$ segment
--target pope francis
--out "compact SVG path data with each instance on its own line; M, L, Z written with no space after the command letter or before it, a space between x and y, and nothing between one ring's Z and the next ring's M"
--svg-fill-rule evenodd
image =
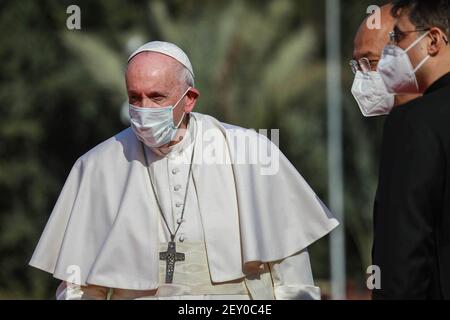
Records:
M129 57L125 77L129 101L130 127L92 149L76 161L69 175L29 264L48 272L61 281L56 293L56 299L266 299L320 299L320 289L314 285L307 247L336 227L338 223L298 172L270 140L254 131L222 123L210 116L192 112L200 93L195 87L193 68L187 55L173 43L154 41L142 46Z

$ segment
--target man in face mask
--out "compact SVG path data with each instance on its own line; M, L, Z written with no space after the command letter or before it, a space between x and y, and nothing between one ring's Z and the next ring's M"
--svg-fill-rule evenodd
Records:
M379 181L374 210L374 227L373 264L379 266L381 273L381 285L373 293L373 299L450 299L450 201L450 91L449 0L402 0L393 2L391 13L397 20L390 37L392 42L384 49L378 68L388 91L392 93L418 93L422 96L392 110L385 123Z
M187 67L172 57L154 51L148 50L130 57L126 75L126 81L130 107L131 126L137 137L154 151L163 154L167 154L172 146L181 140L186 131L189 120L189 114L195 106L199 93L194 87L193 72L188 62L184 62Z
M62 282L57 293L58 299L259 299L320 299L320 289L314 285L307 247L334 229L339 224L296 170L271 141L255 132L220 122L211 116L193 112L199 93L194 86L194 73L189 58L179 47L172 43L152 41L137 49L129 58L125 77L129 99L130 127L94 148L76 162L68 178L31 260L31 265L51 273Z
M395 20L390 13L392 6L389 4L382 7L380 11L381 19L379 28L371 29L367 26L369 17L362 23L355 37L354 44L353 60L349 62L355 77L352 89L352 93L363 115L367 117L378 116L389 114L393 107L403 104L419 96L406 94L398 95L389 92L377 70L378 63L380 60L383 49L388 43L389 37L389 32L393 30L395 24Z

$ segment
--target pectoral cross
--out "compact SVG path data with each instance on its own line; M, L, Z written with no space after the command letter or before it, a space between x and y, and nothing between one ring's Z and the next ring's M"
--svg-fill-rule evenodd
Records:
M165 260L166 262L166 274L165 283L172 283L175 266L175 263L179 261L184 261L185 259L185 255L184 253L176 252L176 244L173 240L168 243L168 249L164 252L160 252L160 260Z

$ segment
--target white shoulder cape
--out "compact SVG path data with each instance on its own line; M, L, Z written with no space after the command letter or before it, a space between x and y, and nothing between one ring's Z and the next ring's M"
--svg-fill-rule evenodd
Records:
M90 284L109 287L136 290L154 290L159 286L158 272L159 264L158 243L159 214L146 170L141 144L132 130L128 128L94 148L77 160L69 175L29 264L52 274L56 278L84 285ZM216 131L224 150L224 156L233 164L200 164L199 157L209 152L202 138L197 134L193 172L194 183L197 193L206 244L209 267L212 281L218 283L244 278L247 263L277 261L297 253L328 233L339 224L289 161L279 151L279 165L277 173L272 175L262 175L263 164L238 164L243 151L238 149L233 142L241 137L249 140L248 152L256 146L278 151L277 147L265 137L253 131L224 124L209 116L192 112L199 128Z

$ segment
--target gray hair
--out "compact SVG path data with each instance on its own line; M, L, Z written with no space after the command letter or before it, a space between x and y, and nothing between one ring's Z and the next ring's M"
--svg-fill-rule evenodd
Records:
M186 86L190 87L194 87L195 85L195 81L193 76L191 72L184 66L180 64L180 68L181 67L179 71L180 77L180 81L187 85Z

